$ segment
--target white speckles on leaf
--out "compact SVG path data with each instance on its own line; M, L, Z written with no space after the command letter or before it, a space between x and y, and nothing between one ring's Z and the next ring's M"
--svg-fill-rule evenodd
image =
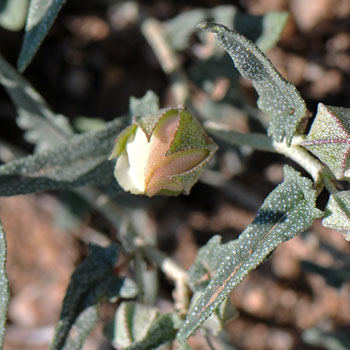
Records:
M268 132L276 142L281 142L286 138L287 144L290 144L294 133L302 119L306 116L307 111L305 103L294 86L281 77L274 67L261 50L253 43L235 31L232 31L221 24L205 23L199 23L198 27L213 33L219 42L230 55L236 67L243 77L252 81L253 85L259 94L258 107L266 113L271 119Z
M302 144L305 147L327 165L332 172L333 172L337 179L341 179L346 171L350 169L350 162L349 158L350 150L350 108L327 106L319 102L318 111L308 135Z
M258 266L278 245L310 227L314 220L321 216L322 212L315 207L316 192L311 189L312 183L309 179L304 178L290 166L284 166L284 181L268 196L259 210L255 219L242 233L238 239L225 245L225 250L222 254L229 258L222 262L218 267L213 277L190 313L178 334L179 341L185 342L188 338L216 309L225 298L242 280L250 271ZM210 245L216 243L211 239Z

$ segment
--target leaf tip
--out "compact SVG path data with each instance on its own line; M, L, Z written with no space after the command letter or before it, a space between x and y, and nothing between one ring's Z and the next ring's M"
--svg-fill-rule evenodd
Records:
M197 23L197 28L201 29L202 30L211 32L215 34L216 34L223 30L223 29L227 29L225 26L220 24L203 21L198 24Z

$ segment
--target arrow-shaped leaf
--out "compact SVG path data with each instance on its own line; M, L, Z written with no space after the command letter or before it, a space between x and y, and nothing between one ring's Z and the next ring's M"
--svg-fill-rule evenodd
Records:
M271 118L268 131L270 136L277 142L281 142L286 138L287 144L290 144L294 133L302 119L306 116L307 111L305 103L294 86L283 78L264 54L255 44L235 31L232 31L223 25L203 22L197 26L204 30L214 33L216 38L222 46L230 55L236 67L243 77L252 81L253 85L259 94L258 107L263 111Z
M222 252L222 261L214 276L189 314L183 326L177 335L180 342L185 342L188 338L217 308L225 298L242 280L248 273L259 265L278 245L310 227L314 220L321 216L322 212L315 207L316 192L311 189L312 183L309 179L304 178L290 166L284 166L284 181L268 196L259 210L255 219L244 231L237 240L227 246L226 252Z
M350 108L327 106L319 102L318 111L309 133L303 143L305 147L327 165L334 174L337 179L341 179L346 171L350 168Z

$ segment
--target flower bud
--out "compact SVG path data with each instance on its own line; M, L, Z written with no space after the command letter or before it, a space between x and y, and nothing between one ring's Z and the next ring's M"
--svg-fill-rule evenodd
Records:
M188 194L191 188L199 178L205 166L209 161L217 149L217 145L209 138L201 126L187 110L181 107L160 110L157 114L153 114L142 118L134 116L133 123L118 136L110 159L117 157L114 174L120 186L126 191L136 194L144 194L150 197L156 195L177 195L183 193Z

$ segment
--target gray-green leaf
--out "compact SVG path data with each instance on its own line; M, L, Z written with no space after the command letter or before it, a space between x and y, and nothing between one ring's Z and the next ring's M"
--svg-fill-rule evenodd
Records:
M350 167L350 160L349 156L350 148L350 108L327 106L319 102L317 114L308 135L302 145L319 158L322 162L326 164L336 177L338 180L345 176L349 175Z
M60 319L56 327L54 338L50 348L52 350L57 350L62 349L65 344L67 337L73 326L80 328L80 333L81 339L86 336L95 323L96 317L94 308L88 310L91 306L95 306L95 311L102 301L117 297L123 294L129 295L130 293L121 293L124 283L128 284L124 290L129 290L132 284L135 291L137 286L126 278L117 277L113 275L113 269L118 257L118 247L115 245L105 248L94 245L89 245L89 257L79 265L73 274L63 303ZM78 315L82 315L81 319L78 319ZM132 297L137 294L131 293ZM79 340L77 344L83 342ZM84 311L87 313L83 316Z
M169 314L159 315L158 309L154 307L134 302L123 302L116 312L114 321L104 330L107 336L118 349L125 350L149 350L154 349L165 342L173 340L175 336L176 330L181 322L175 314Z
M301 121L306 115L307 111L305 103L296 89L292 84L283 79L272 64L259 48L252 42L235 31L232 31L223 25L203 22L197 26L204 30L214 33L215 37L223 47L230 55L236 67L243 77L252 81L253 85L259 94L258 107L263 111L271 118L268 131L270 136L277 142L282 142L285 138L288 145L290 145L293 135Z
M99 185L107 185L112 183L116 185L113 174L113 162L107 160L113 146L116 137L121 130L126 127L127 123L126 118L119 118L107 124L104 129L74 136L67 142L60 144L55 147L32 156L21 158L5 164L0 167L0 196L9 196L56 189L67 189L88 184Z
M284 181L270 193L259 210L255 219L232 245L227 244L226 252L222 254L222 262L208 285L195 305L191 310L183 326L177 336L180 342L185 342L192 333L213 313L226 297L242 280L248 273L259 265L278 245L310 227L314 220L321 216L322 212L315 207L316 193L311 187L313 183L308 179L304 178L290 166L284 166Z
M31 0L30 3L26 23L24 39L17 64L19 71L23 72L30 62L50 28L59 12L66 0Z
M288 16L287 12L271 12L263 16L248 15L241 12L235 6L229 5L224 5L215 7L211 9L197 8L183 13L165 22L165 30L168 41L176 50L182 50L187 47L190 35L194 33L196 24L202 21L211 20L234 28L255 42L259 46L261 50L266 51L275 45L279 38L286 23Z
M145 117L149 115L157 113L159 109L159 98L153 91L149 90L148 90L145 95L141 98L137 98L133 97L130 98L129 107L130 113L132 117Z
M221 262L223 256L226 252L228 244L230 245L230 249L234 249L233 245L236 241L232 241L223 246L221 243L221 237L217 235L209 240L206 245L201 248L198 253L196 259L194 263L191 267L189 271L189 275L188 279L191 289L195 292L201 291L207 286Z
M72 326L71 332L75 335L67 338L65 345L62 350L78 350L82 349L83 343L87 336L88 336L99 320L99 316L98 312L99 308L99 305L92 305L84 310L77 318Z
M6 271L7 249L6 239L1 222L0 223L0 350L3 346L3 341L7 316L7 309L10 297L9 287L7 275Z
M323 226L330 228L343 233L344 237L347 241L350 241L350 191L343 191L333 194L331 194L325 210L325 215L322 221Z
M0 83L4 86L16 107L18 115L17 120L18 126L27 131L24 136L27 141L36 144L36 151L38 152L63 142L74 134L67 119L61 115L56 115L52 112L43 99L39 94L22 76L17 73L13 67L0 55Z

